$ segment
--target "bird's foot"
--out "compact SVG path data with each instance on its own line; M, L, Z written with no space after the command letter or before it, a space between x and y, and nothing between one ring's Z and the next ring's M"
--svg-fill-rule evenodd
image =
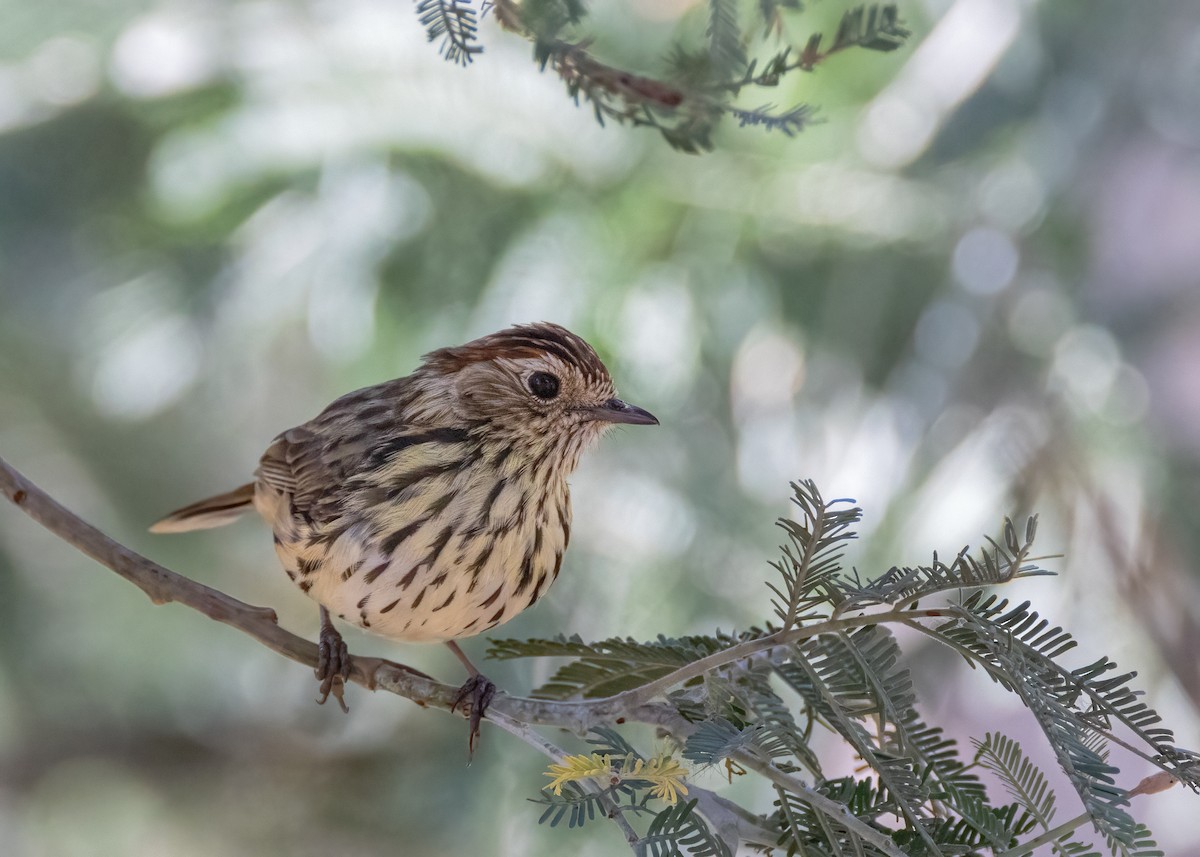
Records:
M348 713L349 709L344 700L345 684L350 674L351 662L347 647L341 635L332 624L323 622L320 633L318 647L318 663L315 673L320 682L318 704L324 704L331 695L335 698L343 711Z
M480 724L483 717L496 692L496 687L491 681L481 674L475 674L470 677L460 689L451 708L452 713L463 703L464 709L469 709L469 738L468 743L469 755L473 755L477 738L480 733Z

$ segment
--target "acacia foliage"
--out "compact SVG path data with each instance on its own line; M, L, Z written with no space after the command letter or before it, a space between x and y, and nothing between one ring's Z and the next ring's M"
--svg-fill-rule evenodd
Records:
M765 852L830 855L865 854L960 855L987 848L996 853L1024 854L1021 844L1052 831L1056 854L1097 854L1075 826L1051 827L1057 808L1076 802L1109 851L1124 857L1150 857L1160 853L1146 828L1135 821L1106 749L1115 741L1200 792L1200 756L1174 745L1174 736L1131 684L1137 673L1120 671L1108 657L1078 658L1074 638L1024 603L1015 605L991 591L1015 579L1050 574L1031 560L1037 517L1020 529L1011 522L975 556L962 549L949 564L935 557L928 566L899 567L866 581L842 568L842 551L862 513L850 500L826 500L812 481L793 484L797 516L778 521L787 539L768 586L777 623L743 631L651 640L611 639L589 643L577 637L492 641L491 658L556 657L569 659L535 695L558 701L627 695L655 681L654 700L683 758L699 768L722 765L727 772L770 774L776 797L773 806L741 808L763 834L754 845ZM893 627L909 628L950 648L1026 705L1076 792L1076 801L1049 791L1044 775L1011 737L989 731L970 755L923 715ZM626 782L599 794L580 789L550 801L542 820L587 823L599 801L613 798L635 818L649 818L644 848L654 854L717 854L738 844L720 840L691 803L656 810L644 787ZM854 777L828 777L809 740L816 725L838 734L862 763ZM605 728L591 742L631 760L644 757L619 731ZM988 789L975 772L990 770L1005 790Z

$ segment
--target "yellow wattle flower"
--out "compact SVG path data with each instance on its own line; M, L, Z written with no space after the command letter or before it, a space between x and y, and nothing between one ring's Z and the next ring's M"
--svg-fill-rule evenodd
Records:
M552 789L555 795L561 795L562 785L587 779L600 780L607 786L630 780L643 780L652 784L651 794L669 804L676 804L680 796L689 793L684 781L690 772L671 756L659 756L649 760L625 758L621 767L614 766L611 755L594 753L566 756L560 764L551 764L545 774L552 779L543 789Z

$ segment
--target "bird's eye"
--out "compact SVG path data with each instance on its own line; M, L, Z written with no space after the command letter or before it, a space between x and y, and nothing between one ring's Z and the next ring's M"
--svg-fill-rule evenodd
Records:
M540 399L547 400L555 398L559 394L560 383L558 378L550 373L542 372L535 372L527 379L527 385L531 393Z

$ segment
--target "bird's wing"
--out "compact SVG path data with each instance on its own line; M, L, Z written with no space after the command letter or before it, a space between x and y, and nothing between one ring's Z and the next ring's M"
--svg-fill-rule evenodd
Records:
M402 402L398 395L398 382L393 381L353 392L338 399L316 418L277 436L261 457L256 476L264 484L278 491L291 495L293 509L314 523L325 523L336 517L345 506L345 494L350 488L351 479L362 471L367 464L371 450L382 440L404 428Z
M261 481L279 491L291 494L303 512L317 487L323 485L334 485L337 481L336 462L328 459L324 454L325 438L303 425L288 430L276 437L262 457L256 474Z

